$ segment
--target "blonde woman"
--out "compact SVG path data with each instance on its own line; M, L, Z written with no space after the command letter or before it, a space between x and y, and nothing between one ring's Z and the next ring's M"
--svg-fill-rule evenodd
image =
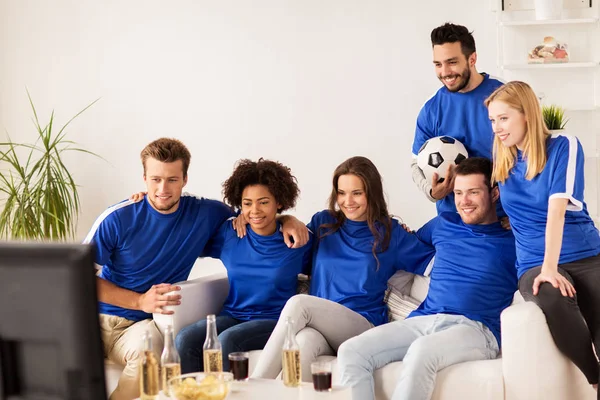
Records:
M600 356L600 235L589 215L583 198L584 186L584 156L581 144L576 137L559 134L550 134L542 118L540 105L531 87L524 82L512 81L494 91L485 102L494 133L494 167L492 179L498 182L504 209L509 217L516 241L519 289L525 299L537 303L545 314L549 328L558 348L577 365L596 389L599 378L599 365L591 343Z

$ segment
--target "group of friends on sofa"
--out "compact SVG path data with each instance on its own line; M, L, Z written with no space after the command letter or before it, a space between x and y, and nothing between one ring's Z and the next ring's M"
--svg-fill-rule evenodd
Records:
M328 208L313 215L308 225L282 212L294 207L301 190L290 168L274 160L240 160L223 186L223 202L184 194L191 155L181 141L162 137L150 143L140 152L147 191L110 207L98 218L84 241L96 247L96 262L101 268L98 278L99 315L105 356L125 367L111 400L131 399L139 395L139 347L143 331L152 331L154 349L160 354L163 344L151 313L173 313L166 309L181 302L176 283L185 280L198 257L220 258L226 268L231 289L216 322L226 371L230 352L263 349L252 377L276 378L281 371L281 353L286 333L286 317L291 317L301 352L302 375L310 378L310 363L321 355L337 355L341 384L352 387L353 399L374 399L373 371L392 362L404 361L392 399L431 399L438 370L460 362L496 358L501 348L500 313L511 304L515 290L542 308L556 344L597 389L599 374L597 354L600 348L600 237L584 203L584 153L576 137L550 134L543 121L537 96L527 83L516 81L504 83L476 70L475 40L466 27L447 23L431 31L434 69L443 85L422 108L417 119L411 164L414 182L436 206L438 215L414 232L390 215L385 199L381 175L372 161L359 155L345 160L334 170ZM398 270L431 275L428 296L405 320L389 322L384 297L388 279ZM471 157L448 169L445 180L427 180L415 162L416 154L426 140L439 135L453 136L465 145ZM202 320L182 329L175 339L183 372L202 371L206 321ZM311 275L310 295L296 295L298 273Z

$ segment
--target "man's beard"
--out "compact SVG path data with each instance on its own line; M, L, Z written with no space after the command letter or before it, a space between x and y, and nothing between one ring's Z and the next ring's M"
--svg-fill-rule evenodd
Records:
M464 89L468 84L470 80L471 73L469 68L466 68L462 73L457 75L461 81L460 81L459 85L455 88L450 88L445 84L444 79L446 77L439 77L440 80L444 85L450 92L458 92Z
M459 214L463 222L472 225L477 225L483 223L486 219L489 214L490 210L492 206L488 207L482 206L478 206L474 212L474 213L468 215L463 213L462 208L466 206L468 207L473 205L463 205L461 204L456 207Z
M171 210L176 206L177 206L180 200L179 199L171 204L165 205L167 206L159 207L152 199L148 198L148 199L152 204L155 209L162 212L166 212Z

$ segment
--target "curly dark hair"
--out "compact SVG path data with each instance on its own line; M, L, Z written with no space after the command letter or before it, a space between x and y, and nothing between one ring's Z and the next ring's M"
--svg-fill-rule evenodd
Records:
M240 209L242 204L242 193L247 186L256 185L265 185L281 207L277 210L280 212L294 207L300 192L295 176L293 176L289 168L278 162L260 158L257 162L247 159L243 159L238 161L233 173L223 184L223 190L224 202L235 208Z
M462 52L467 59L476 51L476 47L474 38L472 34L465 26L454 24L448 22L432 30L431 37L432 47L436 45L442 45L448 43L460 42Z

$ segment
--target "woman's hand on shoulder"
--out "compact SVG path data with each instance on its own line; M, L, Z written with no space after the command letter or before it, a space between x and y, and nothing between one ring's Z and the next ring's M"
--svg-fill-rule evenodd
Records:
M129 198L129 200L131 200L136 203L144 199L144 198L147 193L148 192L137 192L139 193L132 194Z

